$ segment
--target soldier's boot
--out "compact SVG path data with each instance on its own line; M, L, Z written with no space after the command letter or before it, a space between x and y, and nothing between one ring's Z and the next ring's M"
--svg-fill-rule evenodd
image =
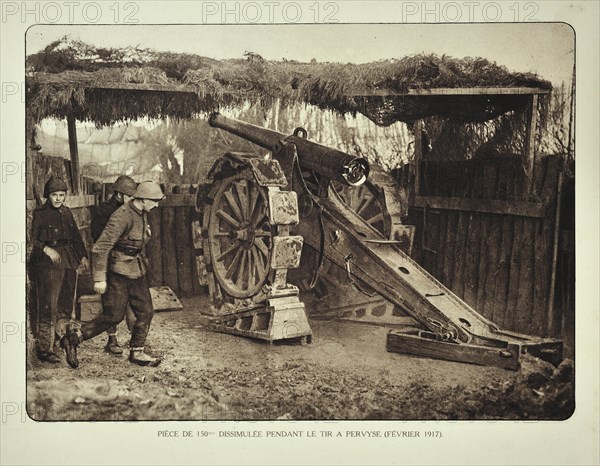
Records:
M77 368L79 365L77 354L77 348L82 341L83 341L83 337L79 328L68 326L66 334L62 337L60 341L60 345L63 349L65 353L67 362L71 368Z
M130 349L129 362L137 364L141 366L145 366L156 367L161 363L161 359L153 357L144 352L144 347L132 347Z
M105 351L111 354L116 356L120 356L123 354L123 350L119 344L117 338L116 334L108 334L108 341L105 347Z
M38 328L37 341L37 351L36 351L38 360L51 363L59 363L60 359L53 349L52 345L54 333L52 324L40 323Z
M43 362L56 363L60 363L60 358L56 353L49 351L42 351L37 353L37 356L39 360Z

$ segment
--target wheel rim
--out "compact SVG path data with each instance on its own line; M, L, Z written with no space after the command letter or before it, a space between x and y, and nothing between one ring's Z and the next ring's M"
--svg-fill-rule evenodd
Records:
M210 243L211 261L215 277L226 293L236 298L248 298L254 296L261 288L267 279L270 271L269 263L272 240L272 233L268 218L267 199L265 191L250 178L243 174L221 180L220 185L215 194L211 208L208 232Z

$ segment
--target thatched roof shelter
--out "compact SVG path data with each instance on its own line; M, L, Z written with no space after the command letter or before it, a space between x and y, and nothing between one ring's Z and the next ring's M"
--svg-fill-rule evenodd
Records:
M248 103L268 107L278 102L282 105L305 103L344 113L360 112L379 125L386 126L398 121L410 122L433 115L447 116L466 121L484 121L509 111L525 108L532 95L549 93L551 84L532 74L510 72L505 68L482 58L454 59L446 56L418 55L363 64L301 63L294 61L268 61L256 54L247 51L245 59L216 60L195 55L164 52L136 48L112 49L97 48L81 42L64 39L50 44L44 51L27 57L27 108L35 121L47 117L70 118L105 125L144 117L159 118L163 117L190 118L195 114Z

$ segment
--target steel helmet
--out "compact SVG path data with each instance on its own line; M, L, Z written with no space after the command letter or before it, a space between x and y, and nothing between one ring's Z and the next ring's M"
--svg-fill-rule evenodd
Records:
M153 181L144 181L139 183L133 195L134 198L141 199L148 199L156 201L160 201L165 197L159 184Z
M61 179L57 177L51 177L46 183L44 187L44 192L43 197L48 198L51 193L58 191L68 191L68 188L65 182Z
M132 196L136 190L137 184L132 178L126 175L122 175L117 178L113 185L113 191L125 194L129 196Z

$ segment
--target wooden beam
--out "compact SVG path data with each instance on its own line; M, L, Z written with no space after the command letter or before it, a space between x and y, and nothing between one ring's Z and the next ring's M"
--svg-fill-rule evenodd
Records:
M67 195L65 201L65 205L71 209L75 208L79 208L88 207L96 205L96 195ZM37 200L26 200L26 206L27 210L34 210L38 205Z
M96 195L67 195L65 201L65 205L70 208L76 208L87 207L96 205Z
M195 202L196 194L168 194L165 200L160 201L159 207L168 207L191 206L195 206Z
M498 86L494 87L474 87L411 89L401 92L385 89L375 89L355 92L347 94L351 96L424 96L447 95L536 95L549 94L550 90L538 87L507 87ZM79 84L86 89L99 89L166 92L179 92L197 95L196 89L188 84L161 84L125 83L99 82L91 75ZM37 82L41 84L54 84L59 79L50 74L40 73L38 77L33 77L32 82ZM237 94L242 92L233 92L225 90L224 94Z
M532 95L529 100L529 104L527 118L527 122L525 144L525 155L528 165L528 169L527 171L529 179L529 192L533 194L534 186L534 174L536 158L535 144L537 123L537 119L538 95Z
M537 95L550 93L550 90L540 88L524 87L473 87L469 88L441 88L419 89L410 89L405 92L396 92L385 89L364 91L359 91L348 95L354 96L446 96L450 95L459 96L490 95Z
M198 96L193 86L187 85L169 85L147 84L125 83L101 83L99 84L92 84L83 86L89 89L100 89L117 90L140 91L169 92L175 92L193 94L191 95Z
M80 193L81 189L80 170L79 163L76 128L76 121L74 116L71 113L67 118L68 134L71 165L71 172L73 184L73 191L76 195Z
M433 209L450 210L487 213L539 218L545 218L547 209L547 205L543 202L494 200L490 199L458 198L454 197L416 196L413 207L422 208L427 207Z

